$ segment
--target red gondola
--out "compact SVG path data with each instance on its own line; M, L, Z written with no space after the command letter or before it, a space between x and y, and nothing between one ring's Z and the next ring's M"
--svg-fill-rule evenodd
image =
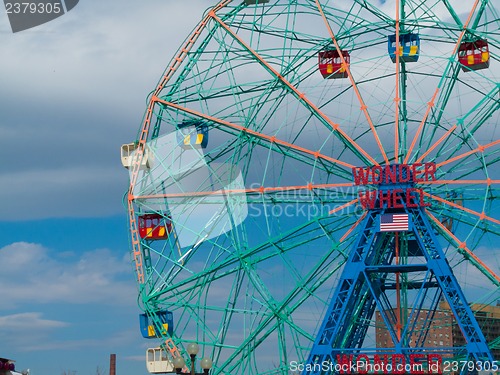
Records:
M320 51L318 56L319 60L319 69L323 77L327 79L348 78L347 70L342 64L342 60L340 55L337 50L323 50L325 51ZM341 54L344 59L346 64L349 65L350 63L350 56L347 50L342 50Z
M458 55L460 64L462 65L462 70L465 72L472 70L476 70L485 69L489 67L490 61L490 57L488 45L487 41L479 39L473 42L462 42L459 48Z
M172 224L169 218L165 218L165 217L159 214L147 214L139 216L138 221L139 233L140 237L145 239L152 240L167 239L172 230Z

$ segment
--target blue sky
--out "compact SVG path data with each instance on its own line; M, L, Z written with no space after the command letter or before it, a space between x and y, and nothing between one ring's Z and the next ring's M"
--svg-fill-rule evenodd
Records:
M137 293L132 264L129 257L126 216L122 204L122 196L127 187L128 177L119 160L119 146L134 140L142 118L147 94L151 91L176 50L211 2L198 0L187 3L164 0L105 2L82 0L71 12L51 22L16 34L12 34L5 11L0 16L0 139L2 214L0 232L0 356L16 359L18 370L30 368L32 375L59 374L66 370L81 375L95 374L98 366L103 374L108 371L110 353L116 353L118 373L122 375L146 374L144 359L145 348L157 345L141 338L138 325Z

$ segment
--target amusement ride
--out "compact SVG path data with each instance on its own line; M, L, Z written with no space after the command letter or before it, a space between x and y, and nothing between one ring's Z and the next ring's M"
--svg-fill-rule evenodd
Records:
M473 369L461 367L456 373L475 373L478 364L494 363L494 353L500 346L500 332L480 322L481 310L500 299L500 210L498 197L500 178L500 49L500 19L494 0L237 0L223 0L209 9L180 47L148 98L148 105L135 142L121 146L122 163L129 170L130 186L125 197L129 222L131 249L138 284L141 332L158 346L148 350L148 369L154 373L188 372L195 364L187 346L197 344L200 358L210 359L210 374L338 374L330 368L355 358L369 364L423 363L424 369L448 359L475 364Z

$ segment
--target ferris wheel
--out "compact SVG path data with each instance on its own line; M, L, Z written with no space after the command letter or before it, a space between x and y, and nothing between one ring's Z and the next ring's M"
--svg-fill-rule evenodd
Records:
M338 362L339 355L363 355L368 362L376 355L434 355L478 361L492 361L500 333L484 335L476 311L496 303L500 295L500 224L498 190L500 179L500 86L499 79L500 18L492 0L454 0L340 1L312 0L224 0L206 11L205 16L183 43L152 93L135 143L122 146L122 162L130 171L130 186L127 197L132 253L137 275L143 337L156 339L171 359L185 355L188 343L200 344L201 356L213 359L213 374L247 374L332 373L315 365ZM450 325L450 315L461 339L453 342L434 337L436 330ZM174 371L170 364L163 371Z

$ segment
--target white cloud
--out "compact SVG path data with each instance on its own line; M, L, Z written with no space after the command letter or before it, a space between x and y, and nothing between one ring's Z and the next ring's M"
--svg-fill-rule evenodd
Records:
M0 284L10 286L0 289L0 300L4 301L3 308L12 308L20 304L51 303L62 303L77 304L96 303L116 306L133 305L135 301L136 290L133 284L132 267L128 260L128 255L120 260L107 249L99 249L87 252L69 259L67 253L61 258L54 255L46 248L38 244L22 242L17 242L0 249L0 261L2 265L2 271L0 275Z
M27 313L22 313L3 316L0 316L0 331L12 333L13 332L19 333L21 331L27 331L32 332L40 330L49 330L68 326L69 323L60 321L43 319L41 313L37 312L25 312Z
M119 146L134 140L146 106L146 96L154 88L183 39L197 23L210 2L198 0L192 2L192 9L188 13L183 3L155 0L144 4L131 1L117 2L82 1L73 10L62 17L38 27L11 35L6 14L0 24L2 38L0 67L3 89L0 95L0 132L3 142L0 158L9 161L0 165L0 174L5 182L0 189L0 194L7 198L3 206L4 218L11 220L40 219L51 217L82 217L112 215L122 210L121 197L128 186L127 175L120 165Z
M0 337L8 337L8 345L0 345L0 352L17 359L19 353L56 353L86 350L100 352L114 348L118 350L136 346L140 337L137 318L136 296L137 292L133 277L133 269L128 256L118 257L107 249L97 249L81 253L77 253L70 250L57 253L37 243L16 242L0 249L0 263L2 267L0 274L0 284L6 286L0 289L0 299L2 303L0 311Z
M4 206L4 214L3 218L11 221L60 217L94 217L124 213L122 202L122 196L128 186L127 175L121 169L109 167L97 167L90 165L86 166L70 166L58 168L26 170L5 174L1 174L7 183L0 185L0 196L9 197Z
M21 348L24 351L41 351L62 350L66 351L71 350L79 350L87 348L91 348L93 349L100 348L104 350L110 347L116 347L133 342L137 337L137 331L128 330L126 331L122 331L114 332L112 336L101 336L91 339L59 339L49 338L45 341L37 340L31 340ZM144 362L144 355L142 358Z
M4 353L2 354L6 356L5 350L11 351L15 348L22 348L26 351L28 346L35 342L42 343L45 347L52 336L58 331L71 325L67 322L48 319L44 318L42 313L38 312L26 312L15 314L0 316L0 336L8 339L9 349L0 347Z

